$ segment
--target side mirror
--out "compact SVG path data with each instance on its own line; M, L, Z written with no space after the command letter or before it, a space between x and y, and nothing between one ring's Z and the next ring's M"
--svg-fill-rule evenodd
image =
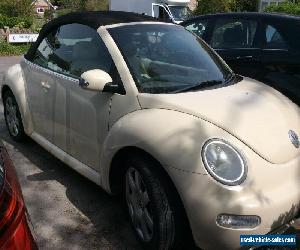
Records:
M110 75L106 72L102 70L98 69L95 69L84 72L81 76L81 80L80 78L79 84L82 88L95 91L104 91L105 86L110 83L112 83L112 79Z

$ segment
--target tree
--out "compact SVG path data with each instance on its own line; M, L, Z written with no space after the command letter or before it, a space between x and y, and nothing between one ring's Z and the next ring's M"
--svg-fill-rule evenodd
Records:
M196 10L195 9L195 14L204 14L215 13L224 12L228 12L230 11L229 0L198 0L198 4Z
M31 6L32 0L1 0L0 3L0 14L9 17L28 16L32 16L33 7Z
M296 3L288 2L284 3L277 5L279 6L273 5L272 5L264 9L266 10L263 11L274 13L274 12L278 13L282 13L296 15L300 15L300 0L298 3L294 2Z
M195 11L196 14L204 14L215 13L230 12L234 12L241 11L239 12L250 11L256 11L258 6L258 0L198 0L198 5Z
M231 1L231 11L235 11L244 12L246 11L251 12L257 11L259 2L258 0L235 0Z
M31 4L32 0L0 0L0 28L7 26L11 28L16 26L17 27L28 28L32 25L33 21L33 8Z
M63 6L63 7L72 11L76 11L95 10L108 10L108 0L56 0L57 5L59 6Z

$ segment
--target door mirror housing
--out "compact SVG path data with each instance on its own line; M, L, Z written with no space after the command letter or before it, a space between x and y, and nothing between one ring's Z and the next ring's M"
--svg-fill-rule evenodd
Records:
M81 79L79 80L79 84L82 88L94 91L98 91L103 92L105 88L105 86L112 83L112 79L110 75L106 72L102 70L98 69L92 69L94 70L89 70L85 72L81 75Z

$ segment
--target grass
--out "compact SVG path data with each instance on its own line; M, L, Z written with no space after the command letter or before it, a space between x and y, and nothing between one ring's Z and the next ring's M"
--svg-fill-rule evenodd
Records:
M12 56L21 55L26 53L30 46L30 44L10 44L6 42L0 42L0 56Z

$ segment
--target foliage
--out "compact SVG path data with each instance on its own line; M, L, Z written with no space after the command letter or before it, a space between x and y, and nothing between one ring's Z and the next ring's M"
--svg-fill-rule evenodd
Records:
M29 16L24 16L10 17L3 15L0 14L0 28L2 28L5 26L7 26L11 28L20 25L18 26L22 26L25 28L30 28L33 23L33 17Z
M42 28L43 26L46 22L45 18L43 18L36 16L38 17L33 18L33 23L30 28L32 28L30 29L34 32L39 32Z
M239 12L250 11L256 11L257 9L258 4L258 0L197 0L198 4L196 10L195 9L195 14L204 14L215 13L230 12L234 12L241 11Z
M26 53L30 46L29 44L15 44L17 45L6 43L8 42L0 42L0 56L8 56L17 55L21 55L25 53Z
M249 12L253 12L257 11L259 2L258 0L233 0L231 1L230 2L230 9L231 11L240 12L248 11Z
M7 26L11 28L17 26L21 26L24 28L28 28L32 25L33 21L33 15L32 6L31 4L32 0L0 0L0 28Z
M283 13L287 14L300 15L300 1L298 1L298 3L287 2L277 5L279 6L273 5L272 5L268 7L264 10L265 12L278 13Z
M47 21L49 21L53 19L54 15L54 11L51 7L50 9L45 10L44 15L44 19Z
M32 8L33 8L31 4L32 2L32 0L1 0L0 3L0 14L9 17L17 17L21 16L25 17L31 16L33 15Z
M108 10L108 0L57 0L56 2L58 6L63 7L63 9L59 10L58 13L59 16L66 13L74 11L96 10Z

